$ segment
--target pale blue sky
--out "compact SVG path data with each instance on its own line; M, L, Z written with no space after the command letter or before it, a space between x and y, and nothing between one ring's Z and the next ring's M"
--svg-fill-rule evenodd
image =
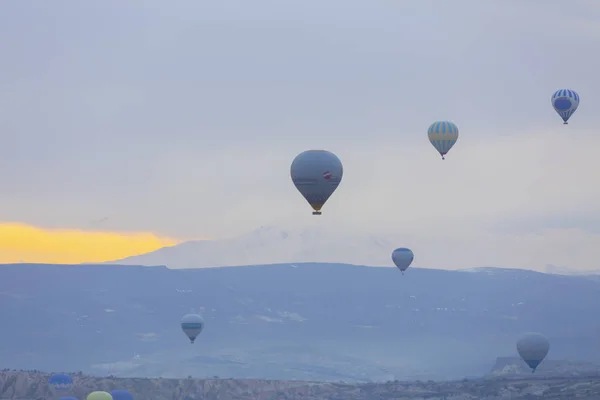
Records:
M0 160L0 219L44 226L89 229L92 221L111 215L101 226L108 230L147 230L180 238L233 236L264 224L293 226L310 217L310 210L289 180L289 165L296 154L310 148L324 148L336 153L345 165L343 183L324 209L323 219L338 226L405 237L406 245L421 249L427 264L451 256L457 266L490 265L520 266L571 263L574 268L596 268L600 253L600 163L598 154L600 121L600 80L598 76L600 32L600 5L599 1L509 0L334 0L104 1L100 2L7 0L0 3L0 135L3 141ZM427 140L426 129L435 119L452 119L460 129L460 139L443 163ZM567 127L550 107L550 95L562 86L577 90L583 101Z

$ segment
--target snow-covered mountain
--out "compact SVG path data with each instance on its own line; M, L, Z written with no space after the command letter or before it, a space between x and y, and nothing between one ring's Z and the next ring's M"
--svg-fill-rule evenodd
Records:
M303 262L330 262L377 266L392 266L390 255L396 246L391 240L366 234L362 235L340 233L316 227L309 227L293 230L264 226L249 233L229 239L189 241L175 246L166 247L149 253L109 262L128 265L165 265L171 268L183 268L229 266Z

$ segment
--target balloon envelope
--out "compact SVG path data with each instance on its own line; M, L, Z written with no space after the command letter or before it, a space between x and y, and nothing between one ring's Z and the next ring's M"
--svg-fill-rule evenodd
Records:
M110 393L103 391L96 391L89 393L86 399L89 400L113 400L113 399Z
M577 109L579 104L580 98L578 94L574 90L568 89L558 89L553 95L551 99L552 105L556 112L560 115L564 122L565 125L567 122Z
M197 337L202 331L204 327L204 320L200 315L196 314L188 314L183 316L181 320L181 327L183 331L188 337L193 344Z
M521 358L526 362L533 372L535 372L535 370L547 355L550 347L548 339L542 334L532 332L524 334L517 342L517 350Z
M455 124L449 121L435 121L428 129L428 136L429 140L436 150L439 152L443 160L445 156L455 144L457 141L459 133L458 128Z
M410 249L406 248L398 248L393 251L392 255L392 259L394 263L400 271L404 272L408 268L412 262L414 258L414 254Z
M60 374L55 374L50 377L48 383L53 387L58 390L64 390L69 389L72 385L73 382L71 377L67 374L59 373Z
M341 181L343 176L343 166L339 158L334 154L328 151L322 150L308 150L296 156L291 165L290 172L293 183L297 189L307 201L314 210L313 215L321 215L320 210L332 194L334 193Z
M110 393L113 399L114 400L134 400L133 396L130 392L126 390L121 389L119 390L114 390Z

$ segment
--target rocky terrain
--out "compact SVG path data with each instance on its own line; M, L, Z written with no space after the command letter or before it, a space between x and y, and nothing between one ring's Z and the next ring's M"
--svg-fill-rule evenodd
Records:
M563 377L600 376L600 365L587 362L576 362L564 360L558 360L548 359L543 361L536 370L536 377L542 377L546 378L555 377ZM531 370L521 358L515 357L498 357L488 376L503 377L508 378L523 377L531 374Z
M100 390L128 389L136 399L169 400L282 400L286 399L319 400L339 400L419 399L440 400L553 399L600 399L600 377L558 378L541 378L533 377L517 379L482 379L440 382L429 381L403 382L397 381L382 383L356 384L291 381L222 379L187 379L90 377L79 373L74 375L74 385L72 389L59 393L47 385L49 374L33 371L11 371L5 370L0 373L1 399L35 400L55 399L64 396L74 396L83 400L91 391Z

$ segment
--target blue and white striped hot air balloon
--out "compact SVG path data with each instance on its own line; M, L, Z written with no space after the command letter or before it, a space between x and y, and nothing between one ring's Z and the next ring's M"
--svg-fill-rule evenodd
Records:
M444 160L445 156L457 141L459 132L457 126L453 123L449 121L437 121L430 125L428 132L428 137L431 143L441 155Z
M580 100L578 93L573 90L569 89L560 89L555 92L552 97L551 101L554 109L560 115L564 122L564 124L568 124L568 120L574 113L577 110Z

